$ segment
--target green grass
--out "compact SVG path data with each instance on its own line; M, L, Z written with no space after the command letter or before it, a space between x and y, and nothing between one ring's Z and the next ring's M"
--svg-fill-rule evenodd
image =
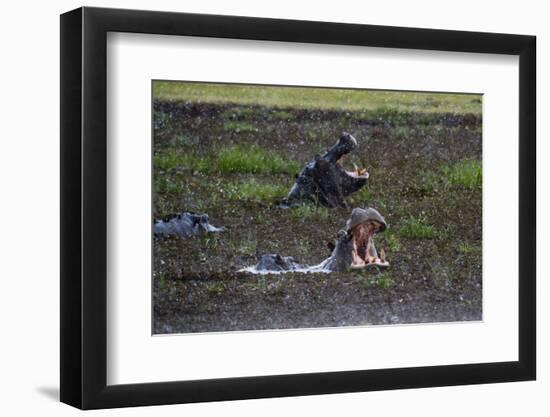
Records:
M154 155L154 166L155 170L166 171L170 171L178 169L184 169L206 173L209 173L213 171L225 174L240 173L265 174L285 174L292 175L297 173L300 167L297 162L286 159L274 152L268 152L256 145L247 147L241 146L232 146L224 148L217 153L213 152L208 156L199 156L187 151L183 152L177 149L166 149Z
M420 173L419 172L420 177L415 189L419 196L423 196L432 195L442 187L441 171L425 171Z
M295 114L289 111L283 110L276 110L271 113L271 117L274 119L289 122L295 120L296 117Z
M468 113L481 114L482 105L481 95L384 91L351 89L290 87L255 85L218 84L166 81L154 81L153 86L153 97L158 100L171 101L187 101L207 103L246 105L258 105L271 107L312 109L362 111L378 111L380 117L394 118L401 117L401 112L442 113Z
M155 181L155 192L163 194L179 194L183 191L183 187L181 183L172 181L171 179L165 176L156 176Z
M380 121L389 123L397 127L401 125L413 125L417 127L421 125L425 126L437 123L437 114L443 113L439 107L429 108L431 107L423 107L421 104L417 105L413 105L403 108L401 98L396 97L396 102L389 105L385 105L370 111L365 112L363 117L367 119L375 119ZM454 113L469 113L465 111L454 111ZM400 134L405 134L405 130L401 130ZM432 113L436 113L436 117L430 114ZM451 112L448 108L445 113Z
M214 249L222 244L222 238L216 234L207 234L202 236L201 237L203 242L206 249L210 251Z
M199 141L197 137L194 137L183 134L182 134L175 136L171 141L171 145L177 148L178 147L192 147L198 145Z
M235 120L239 120L253 118L256 114L256 109L248 107L235 107L225 110L222 114L223 119Z
M255 178L250 178L237 182L228 184L222 188L222 194L230 200L243 200L259 202L272 202L279 198L284 197L288 192L289 187L284 185L265 182L259 180Z
M243 255L250 256L255 255L255 254L257 250L257 242L254 240L246 240L248 241L243 241L237 246L236 251L238 254Z
M224 293L226 289L223 283L219 282L217 283L212 283L208 284L206 289L209 296L216 296L220 295Z
M234 146L222 149L219 153L217 164L217 170L222 173L242 173L265 174L293 174L297 173L300 167L296 161L288 160L273 152L268 152L256 145L247 147L241 146Z
M481 246L468 244L469 243L461 243L459 246L459 252L465 255L477 255L482 253L482 250Z
M417 191L422 195L431 195L440 190L444 190L449 187L455 186L467 189L481 189L482 185L482 165L480 161L474 160L467 160L451 165L445 165L433 171L427 171L423 173L421 179L418 183Z
M410 138L414 133L413 128L406 126L396 126L393 131L396 137L401 140Z
M404 220L399 231L400 236L405 238L414 239L438 239L443 237L443 233L439 231L433 226L427 223L423 217L415 217L411 216Z
M482 188L482 165L480 161L474 160L468 160L455 164L455 165L443 167L442 170L447 182L452 185L455 185L470 189Z
M357 191L350 196L350 202L361 205L362 204L369 204L369 203L371 199L371 191L369 191L369 184L367 184Z
M211 168L212 162L209 158L199 157L187 152L183 152L173 149L169 149L159 153L155 154L153 159L155 171L157 170L164 171L169 171L177 169L185 169L203 172L208 172Z
M255 133L259 131L260 130L253 125L249 123L237 121L229 121L231 122L226 122L223 127L225 132L234 133Z
M169 287L168 279L165 273L163 272L158 272L157 276L158 278L159 285L162 290L167 290Z
M173 198L169 198L165 195L156 195L154 199L154 207L155 219L163 218L171 214L172 214L178 210L177 204L173 202Z
M398 236L395 232L391 231L386 231L384 234L383 239L384 239L385 247L391 252L395 252L393 253L400 251L401 247L401 243Z
M390 273L391 272L384 272L378 274L374 276L368 276L364 278L363 284L363 288L367 290L372 288L387 289L394 285L394 281Z
M295 219L299 220L310 219L310 218L321 219L323 220L328 218L329 212L327 208L322 206L318 206L311 204L303 204L295 206L290 209L290 216Z

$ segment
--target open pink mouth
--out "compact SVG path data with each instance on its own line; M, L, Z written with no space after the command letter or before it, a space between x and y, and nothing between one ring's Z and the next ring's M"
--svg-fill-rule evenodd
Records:
M355 178L361 178L368 179L369 177L369 175L365 168L357 168L353 171L345 171L348 176Z
M353 164L353 170L348 170L343 167L343 164L345 160L347 155L345 155L345 154L341 156L339 160L337 160L337 164L340 165L345 173L349 176L353 178L362 179L367 179L369 178L369 174L366 169L367 168L359 168L357 165Z
M382 226L379 222L372 220L361 224L354 227L351 232L353 237L352 260L351 268L361 268L372 265L383 266L389 266L389 264L386 260L384 250L381 250L380 254L377 253L373 243L372 236L376 233L381 230Z

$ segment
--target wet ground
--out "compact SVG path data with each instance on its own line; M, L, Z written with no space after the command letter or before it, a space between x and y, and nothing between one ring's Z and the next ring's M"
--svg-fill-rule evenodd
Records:
M460 164L481 161L481 118L475 115L380 112L346 112L282 109L248 106L155 102L153 123L155 164L154 219L165 218L182 211L207 212L213 225L227 227L225 232L186 239L154 237L153 311L153 333L172 333L381 324L480 320L482 316L481 187L460 179ZM330 255L327 242L334 241L353 207L375 207L384 215L389 227L385 233L375 236L376 247L385 249L390 269L326 274L255 275L239 272L241 268L254 265L263 254L274 253L293 257L298 262L314 266ZM276 205L288 192L299 169L317 153L321 153L336 141L343 129L358 138L359 146L344 163L351 168L353 163L367 168L371 178L364 189L348 198L350 209L280 208ZM285 161L269 171L254 172L216 167L217 156L227 147L245 150L253 145ZM255 196L250 194L250 183L260 191Z

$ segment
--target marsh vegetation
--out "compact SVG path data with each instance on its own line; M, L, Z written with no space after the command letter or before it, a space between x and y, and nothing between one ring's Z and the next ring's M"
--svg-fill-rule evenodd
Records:
M154 146L154 192L153 219L164 218L183 211L206 212L214 224L225 226L227 232L188 239L157 237L153 238L154 333L167 333L471 320L481 320L482 282L482 177L481 98L474 95L429 94L347 90L260 87L158 82L154 85L153 122ZM292 257L298 262L315 265L330 254L327 244L334 241L353 207L374 207L384 215L389 228L375 238L376 248L384 248L391 267L385 271L354 271L330 274L298 274L255 276L237 271L254 263L264 254L275 253ZM334 143L344 129L354 135L359 143L357 150L350 154L344 165L366 167L370 175L367 185L347 199L350 209L329 209L310 204L281 209L277 204L285 197L302 165Z

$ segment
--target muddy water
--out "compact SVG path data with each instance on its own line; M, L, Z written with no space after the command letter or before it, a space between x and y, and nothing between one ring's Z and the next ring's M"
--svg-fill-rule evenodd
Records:
M376 239L376 248L384 248L391 266L383 271L353 270L342 274L308 269L280 274L257 274L240 271L255 265L263 254L278 253L290 256L303 264L319 268L319 261L331 255L326 243L335 241L337 231L343 228L351 210L338 208L321 215L296 216L292 209L277 208L277 201L232 199L227 190L234 184L248 179L251 174L220 174L179 168L156 173L165 182L155 197L154 218L162 218L184 211L207 212L212 223L226 227L225 233L184 239L155 237L153 242L154 284L154 333L171 333L215 331L481 320L482 311L481 190L443 185L440 168L465 160L481 160L481 120L477 116L435 115L429 121L412 115L398 124L389 121L353 118L348 113L288 110L288 121L274 118L272 109L246 108L246 115L236 121L251 124L257 130L240 133L226 130L225 114L235 106L155 103L155 111L165 115L156 119L154 154L175 151L205 158L230 144L256 145L293 159L300 166L332 144L343 129L352 133L359 141L359 148L348 162L366 167L370 175L366 193L351 197L350 205L375 207L384 215L389 229ZM400 232L409 216L422 219L440 233L437 238L403 237ZM294 177L284 174L253 174L258 181L290 188Z

